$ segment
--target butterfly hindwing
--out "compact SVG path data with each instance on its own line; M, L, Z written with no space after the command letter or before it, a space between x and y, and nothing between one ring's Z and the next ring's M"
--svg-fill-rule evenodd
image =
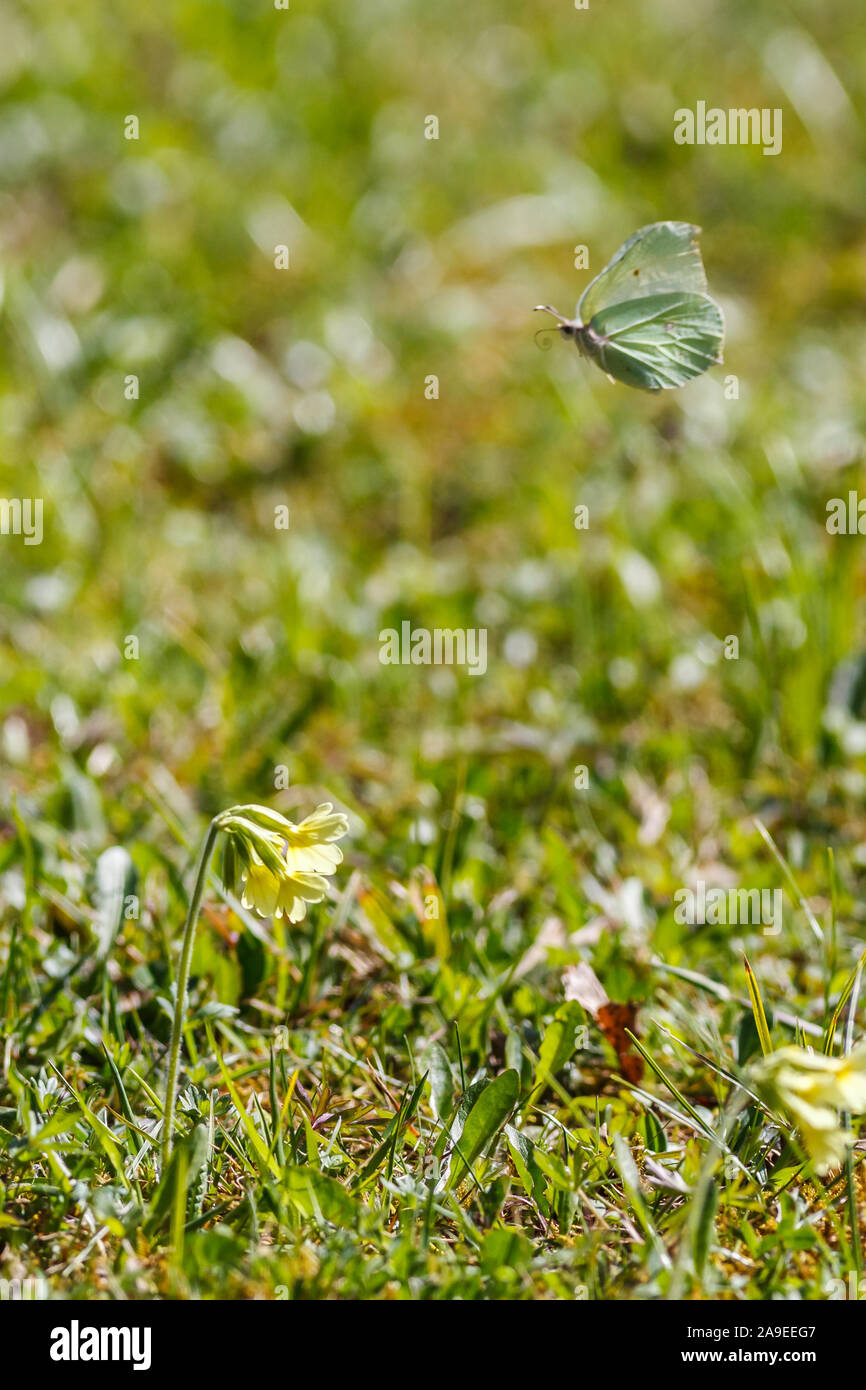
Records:
M679 387L721 361L724 327L721 311L715 301L705 293L659 293L612 304L595 314L588 326L582 347L606 373L627 385L651 391Z
M608 264L584 291L577 308L577 318L585 324L602 310L612 305L638 297L679 291L700 294L706 293L707 284L697 239L701 228L689 223L666 221L647 225L636 232L621 246Z

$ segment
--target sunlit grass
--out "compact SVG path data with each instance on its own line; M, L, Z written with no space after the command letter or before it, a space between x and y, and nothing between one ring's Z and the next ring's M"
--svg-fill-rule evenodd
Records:
M817 1180L779 1111L737 1089L761 1054L761 1004L771 1045L842 1049L860 1039L865 831L864 567L860 536L828 534L826 503L861 487L864 428L863 33L841 7L800 0L783 19L740 4L593 7L424 4L162 5L121 16L94 0L59 18L28 2L11 15L0 70L3 496L44 498L43 544L3 535L0 883L0 1276L44 1274L54 1295L359 1298L821 1298L859 1269L863 1205L858 1115L850 1168ZM538 351L531 305L544 299L568 308L614 248L639 225L663 216L700 222L702 255L729 325L723 367L659 400L612 385L564 346ZM159 1153L175 983L198 846L212 817L238 802L267 805L296 822L327 800L349 817L345 862L300 924L259 918L211 872L192 955L174 1150L164 1168ZM785 108L783 153L675 146L672 111L700 99ZM379 632L402 624L488 630L487 672L380 664ZM676 921L675 893L696 882L783 892L782 927ZM565 994L566 968L589 964L612 1002L634 1003L642 1079L629 1085L597 1015ZM794 109L792 24L839 84L834 101ZM586 243L590 272L574 269L574 246ZM290 269L274 269L274 245L286 242ZM424 141L428 113L439 115L439 141ZM139 115L139 140L124 140L126 115Z

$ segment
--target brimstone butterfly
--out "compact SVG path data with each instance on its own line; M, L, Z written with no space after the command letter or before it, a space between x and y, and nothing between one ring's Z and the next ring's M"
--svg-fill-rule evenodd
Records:
M561 335L574 339L580 353L596 362L610 378L647 391L677 388L722 360L724 321L720 307L709 295L697 238L701 228L687 223L667 221L647 225L631 235L581 295L574 321L565 318L549 305L535 306L557 317Z

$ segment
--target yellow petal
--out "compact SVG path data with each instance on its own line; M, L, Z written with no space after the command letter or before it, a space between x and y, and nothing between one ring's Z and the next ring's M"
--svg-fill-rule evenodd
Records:
M271 916L274 912L278 898L280 885L278 880L265 865L251 864L245 874L242 902L245 907L258 913L264 917Z
M843 1163L849 1146L853 1141L853 1136L839 1128L814 1130L804 1125L800 1127L803 1142L818 1174L823 1175Z

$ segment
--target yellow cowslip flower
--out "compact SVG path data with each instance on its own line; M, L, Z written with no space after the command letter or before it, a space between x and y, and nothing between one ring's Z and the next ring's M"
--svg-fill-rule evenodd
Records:
M292 923L304 919L307 903L320 902L328 889L324 876L334 873L343 855L334 842L349 830L346 815L334 812L330 803L324 803L298 825L278 813L258 805L234 806L213 817L200 849L183 935L177 975L163 1114L161 1154L164 1173L171 1155L183 1033L186 1021L188 986L196 929L212 855L218 835L223 834L223 882L230 892L242 891L243 906L264 916L286 916Z
M264 918L274 914L280 894L281 879L253 853L247 866L241 870L242 896L243 906L249 910L254 910Z
M323 803L298 825L289 824L285 857L293 872L331 874L342 860L342 851L333 841L346 833L349 824L345 815L334 813L330 803Z
M325 879L316 874L291 872L284 877L281 882L278 901L275 916L285 916L289 922L295 923L303 920L306 914L306 903L316 903L323 899L327 890Z
M290 821L278 812L256 805L234 807L220 818L220 827L226 834L224 877L227 886L233 888L240 879L243 905L263 916L285 917L293 923L304 919L307 903L321 902L328 888L323 875L332 875L342 860L342 850L333 842L348 831L348 820L344 814L334 812L330 803L324 803L298 825Z
M838 1111L860 1113L866 1110L866 1041L841 1058L831 1057L795 1046L783 1047L762 1058L753 1068L754 1080L770 1102L790 1114L798 1128L817 1173L822 1175L842 1164L854 1136L842 1127Z

